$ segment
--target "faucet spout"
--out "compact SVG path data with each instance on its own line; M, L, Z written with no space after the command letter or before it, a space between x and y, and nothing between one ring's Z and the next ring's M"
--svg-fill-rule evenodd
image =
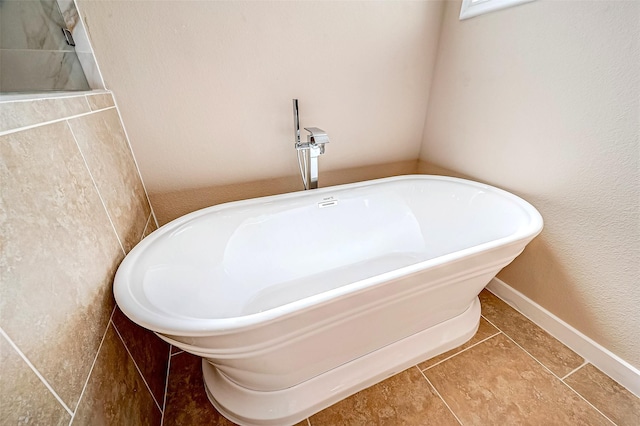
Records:
M308 135L309 143L319 145L324 145L325 143L329 143L329 139L327 133L323 130L319 128L315 127L304 128L311 134Z

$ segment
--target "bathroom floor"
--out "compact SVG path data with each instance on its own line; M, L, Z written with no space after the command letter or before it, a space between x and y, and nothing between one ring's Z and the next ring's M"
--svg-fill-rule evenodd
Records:
M340 425L540 425L640 425L640 399L635 396L485 289L481 294L482 316L478 332L469 342L444 354L423 362L354 395L302 421L297 426ZM172 355L163 422L163 426L178 425L234 425L218 413L209 402L203 387L200 359L187 353L179 352Z

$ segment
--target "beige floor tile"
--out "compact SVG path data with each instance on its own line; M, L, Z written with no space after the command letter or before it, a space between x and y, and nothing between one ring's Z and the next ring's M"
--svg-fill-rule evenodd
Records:
M448 425L460 425L417 368L413 367L378 384L364 390L314 415L309 419L312 426L329 425L435 425L441 426Z
M580 366L584 361L584 359L504 302L487 290L483 290L480 294L480 299L482 306L482 315L554 373L561 378Z
M478 330L474 336L469 341L464 344L442 354L421 363L417 366L422 370L428 368L449 357L458 353L499 332L499 330L497 329L483 318L481 318Z
M612 420L619 426L635 426L640 425L640 399L599 370L591 364L587 364L566 378L565 382Z
M504 335L499 334L448 360L426 370L425 374L464 425L610 425L610 422Z

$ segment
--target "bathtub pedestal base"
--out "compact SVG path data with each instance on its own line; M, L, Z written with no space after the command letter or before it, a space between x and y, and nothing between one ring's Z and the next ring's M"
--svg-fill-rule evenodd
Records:
M202 364L206 391L211 402L219 412L233 422L245 426L292 425L357 392L373 385L420 362L450 350L466 342L476 333L480 318L480 304L477 297L469 308L458 316L377 350L287 389L268 392L251 390L235 384L204 359Z

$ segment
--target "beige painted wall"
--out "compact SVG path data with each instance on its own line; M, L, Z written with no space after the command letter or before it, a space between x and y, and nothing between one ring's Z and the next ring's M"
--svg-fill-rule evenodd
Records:
M421 153L421 159L510 190L526 198L539 209L545 220L545 229L521 256L500 274L500 278L627 361L640 369L640 180L639 167L640 139L640 2L606 1L583 2L538 1L462 22L458 21L459 2L447 3Z
M223 185L153 194L151 200L159 224L162 225L183 215L199 209L222 203L252 198L292 192L301 190L301 179L298 175ZM322 178L319 182L321 187L337 185L393 176L418 173L418 160L409 160L398 162L381 164L330 171L323 173Z
M293 142L291 98L300 98L301 126L324 128L332 140L321 160L320 172L390 162L418 159L442 12L441 1L354 2L350 1L105 1L79 0L79 10L85 21L108 88L115 92L147 189L152 194L296 175L298 167Z

